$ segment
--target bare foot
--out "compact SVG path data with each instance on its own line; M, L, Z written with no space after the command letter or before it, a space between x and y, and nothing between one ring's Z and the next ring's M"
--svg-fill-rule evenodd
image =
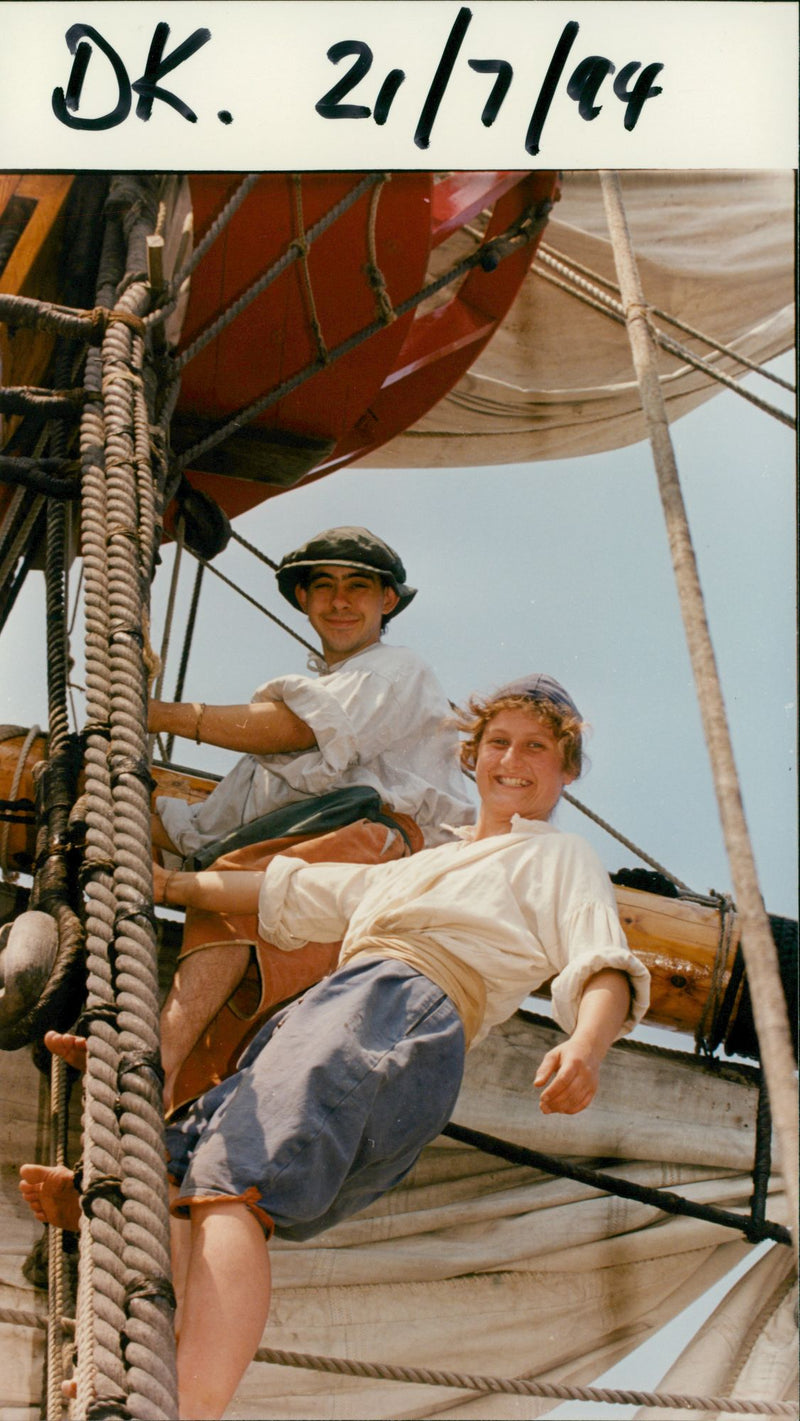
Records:
M45 1033L44 1043L51 1052L60 1056L71 1066L75 1069L82 1072L86 1070L87 1050L86 1038L68 1033L61 1033L51 1030Z
M75 1186L73 1173L63 1165L51 1166L24 1164L20 1170L20 1192L36 1218L43 1222L65 1230L78 1231L81 1214L79 1196Z

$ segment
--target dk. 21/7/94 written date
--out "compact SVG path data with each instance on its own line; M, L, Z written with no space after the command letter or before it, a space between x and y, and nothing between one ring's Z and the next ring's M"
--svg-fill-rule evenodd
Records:
M173 90L161 82L211 40L211 30L197 29L170 53L165 53L170 31L167 23L156 24L142 76L132 82L121 56L94 26L78 22L64 36L73 61L66 90L58 86L52 93L52 108L57 119L69 128L98 131L115 127L129 118L135 92L137 99L135 117L149 121L156 100L166 104L188 122L197 122L197 113ZM624 130L634 130L645 103L663 91L654 81L664 64L629 60L619 67L607 56L589 53L575 63L579 23L571 20L565 24L552 53L533 106L524 141L525 152L535 157L540 151L543 128L561 82L584 122L596 119L606 101L619 101ZM342 39L328 48L327 58L335 67L350 58L351 64L313 106L323 120L371 120L380 127L391 117L394 99L407 77L405 69L392 68L379 83L373 99L369 80L375 56L368 43L358 39ZM438 61L414 131L414 144L423 151L429 147L433 128L457 64L464 62L473 73L488 76L479 120L487 129L496 122L514 78L513 66L507 59L475 56L462 58L462 50L473 16L468 7L460 7ZM117 86L117 104L104 114L89 117L79 111L94 44L110 64ZM230 110L219 110L216 117L225 125L234 122ZM460 122L468 122L469 114L461 109Z

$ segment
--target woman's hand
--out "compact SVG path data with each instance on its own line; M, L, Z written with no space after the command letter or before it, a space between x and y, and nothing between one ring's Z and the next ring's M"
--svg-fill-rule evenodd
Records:
M546 1086L539 1101L542 1113L578 1113L587 1107L594 1097L598 1084L599 1060L580 1042L572 1038L548 1051L541 1062L534 1080L535 1087Z

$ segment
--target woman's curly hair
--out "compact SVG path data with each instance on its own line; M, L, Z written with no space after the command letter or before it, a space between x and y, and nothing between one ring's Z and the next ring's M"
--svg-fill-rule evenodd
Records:
M456 722L459 730L467 736L460 745L460 757L462 769L474 771L480 742L490 721L503 710L524 710L544 722L551 730L561 749L562 769L576 778L580 776L583 766L582 732L586 729L586 724L570 710L548 699L536 700L524 695L517 694L505 696L481 698L471 697L465 709L456 710Z

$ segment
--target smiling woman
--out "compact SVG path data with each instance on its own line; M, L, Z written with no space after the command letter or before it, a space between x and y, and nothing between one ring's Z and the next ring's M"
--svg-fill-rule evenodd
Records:
M548 675L539 673L501 688L491 698L470 700L468 714L461 714L461 728L469 734L461 749L462 766L474 771L481 801L476 838L508 832L514 815L529 819L549 820L564 788L580 775L582 766L582 724L577 707L560 684Z

